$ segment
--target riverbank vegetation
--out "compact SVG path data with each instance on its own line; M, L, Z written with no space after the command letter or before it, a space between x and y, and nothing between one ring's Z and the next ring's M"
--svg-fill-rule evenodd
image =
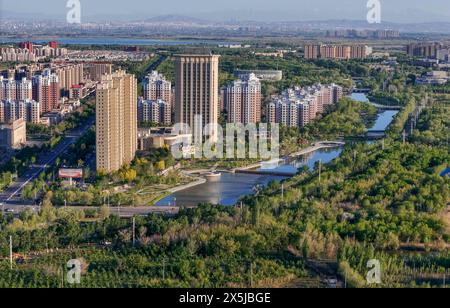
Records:
M106 215L101 219L87 222L75 212L45 208L41 214L23 213L18 219L8 215L0 217L0 253L5 259L8 253L8 235L14 236L13 251L21 254L10 273L6 260L1 262L0 285L61 287L60 270L69 259L80 258L84 266L81 286L142 287L225 287L322 286L325 277L315 271L315 259L334 265L329 269L350 287L373 287L365 281L368 259L380 260L382 270L382 286L434 287L443 285L442 277L450 261L448 251L450 232L446 211L450 197L449 178L440 176L437 170L450 161L449 149L444 142L447 136L437 134L431 145L416 136L411 136L405 144L388 136L384 142L348 144L340 157L322 168L320 177L316 168L284 182L283 193L280 183L273 182L256 196L243 198L244 207L224 207L204 205L191 209L183 209L175 217L154 215L136 218L136 238L133 246L131 220ZM448 117L438 107L423 112L417 130L423 135L429 130L448 129ZM433 250L434 254L422 254Z

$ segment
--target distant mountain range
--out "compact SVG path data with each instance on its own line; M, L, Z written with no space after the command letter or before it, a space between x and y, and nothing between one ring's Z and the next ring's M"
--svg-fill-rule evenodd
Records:
M178 24L179 25L200 26L204 27L208 25L241 26L258 26L265 27L286 26L306 30L356 29L391 29L398 30L405 33L441 33L445 34L450 33L450 22L427 22L405 23L383 22L380 24L369 24L363 20L351 20L347 19L337 20L310 20L315 15L311 15L308 20L303 19L295 20L295 14L286 16L286 21L280 21L262 20L261 15L256 12L253 13L229 11L227 12L213 12L210 14L196 14L200 16L177 15L175 14L156 16L148 18L135 13L133 16L127 15L92 15L83 17L83 22L97 23L109 22L120 23L134 23L139 22L151 24L168 25ZM53 15L22 13L3 11L1 16L3 20L16 21L44 21L65 22L63 14ZM273 17L279 16L279 12L273 12Z

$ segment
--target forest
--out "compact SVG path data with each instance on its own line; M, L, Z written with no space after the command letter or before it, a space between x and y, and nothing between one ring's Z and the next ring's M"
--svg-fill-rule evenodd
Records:
M405 144L394 135L386 137L384 142L348 144L339 158L322 168L320 178L317 169L301 173L283 183L283 195L281 183L273 182L256 196L242 198L243 206L227 207L204 204L192 209L184 209L176 216L160 216L136 217L134 233L132 220L119 218L105 211L94 220L83 212L52 208L50 204L39 214L24 212L17 219L11 215L2 215L0 221L0 255L4 258L0 265L0 286L29 287L240 287L323 287L324 277L313 270L319 261L330 265L330 271L349 287L374 287L367 284L365 278L367 260L375 258L381 262L383 270L383 283L376 286L443 287L450 258L447 252L450 239L447 205L450 200L450 178L438 175L443 166L450 164L450 154L445 134L434 133L449 129L448 105L435 105L423 111L415 134L410 136ZM67 261L76 258L84 264L81 285L66 285L61 280ZM13 271L8 270L9 235L13 237L13 251L18 254ZM401 114L396 123L402 123Z

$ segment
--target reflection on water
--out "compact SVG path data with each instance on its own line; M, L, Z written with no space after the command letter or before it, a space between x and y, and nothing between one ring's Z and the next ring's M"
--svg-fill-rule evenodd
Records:
M376 122L373 127L369 128L368 131L385 131L390 124L393 120L396 115L397 115L398 111L392 110L388 110L381 112L378 116Z
M350 98L356 101L363 102L369 102L369 100L366 95L367 94L361 93L352 93L350 97L352 97Z
M176 193L160 201L157 205L162 206L172 205L185 206L194 206L200 203L206 203L219 204L229 206L236 204L242 196L253 194L253 187L256 185L266 185L272 180L281 181L287 177L273 176L269 174L265 175L241 174L232 174L224 173L220 178L210 179L207 183L190 188ZM323 149L304 155L283 163L274 169L270 170L263 170L269 173L272 171L283 173L296 173L299 168L306 166L311 170L315 167L316 163L320 160L325 164L330 162L341 154L343 149L339 147L335 148ZM391 122L397 111L386 110L380 113L378 118L374 126L369 130L385 130ZM353 94L352 98L359 101L369 102L365 94Z
M200 203L209 203L230 206L236 204L242 196L253 194L253 187L256 185L262 185L266 186L270 181L280 181L287 178L279 176L246 174L233 174L223 173L220 178L210 180L206 183L176 193L163 199L156 204L160 206L176 205L181 206L194 206ZM316 162L320 160L324 163L328 163L340 155L342 151L341 147L333 149L322 149L304 156L301 156L289 162L283 163L276 168L271 170L267 170L267 172L274 171L289 173L296 173L299 168L303 166L307 166L312 170Z
M394 110L386 110L384 111L379 113L376 122L372 127L368 129L369 132L374 131L383 131L387 129L387 128L393 120L396 115L397 115L398 111ZM352 93L351 98L356 101L370 103L370 102L366 94L362 93Z
M324 164L326 164L332 161L342 153L342 147L332 148L323 149L291 159L281 164L277 168L270 170L259 170L265 172L269 172L273 171L287 173L297 173L298 169L302 167L307 166L309 170L313 170L316 164L320 161Z
M441 176L450 176L450 167L448 168L441 173Z
M273 180L280 181L286 178L284 177L265 175L235 174L223 173L220 178L209 180L207 183L190 188L176 193L163 199L156 204L159 206L166 206L170 205L185 206L194 206L200 203L207 203L218 204L228 206L234 205L242 196L252 194L254 185L266 185Z

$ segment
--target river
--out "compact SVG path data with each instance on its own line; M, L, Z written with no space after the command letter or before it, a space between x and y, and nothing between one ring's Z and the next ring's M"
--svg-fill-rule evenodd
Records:
M203 184L177 192L163 199L156 204L159 206L180 205L187 206L195 206L201 203L209 203L230 206L236 204L242 196L253 194L253 187L257 185L266 185L272 181L281 181L288 178L279 176L265 175L237 174L223 173L220 178L213 179ZM295 173L300 167L307 166L311 171L319 160L325 164L330 162L339 156L342 152L342 147L322 149L299 157L289 162L283 162L274 170L285 173ZM375 124L369 130L381 131L386 129L391 122L398 111L393 111L388 110L380 112ZM363 94L355 94L351 96L356 101L368 102L367 97Z
M233 44L235 43L212 40L195 40L179 39L181 40L174 39L170 40L158 39L130 38L97 37L76 38L62 37L36 37L18 38L0 37L0 44L17 43L24 41L24 40L31 41L37 44L46 44L50 41L57 41L61 44L66 45L105 45L128 46L153 46L186 45L214 45Z

